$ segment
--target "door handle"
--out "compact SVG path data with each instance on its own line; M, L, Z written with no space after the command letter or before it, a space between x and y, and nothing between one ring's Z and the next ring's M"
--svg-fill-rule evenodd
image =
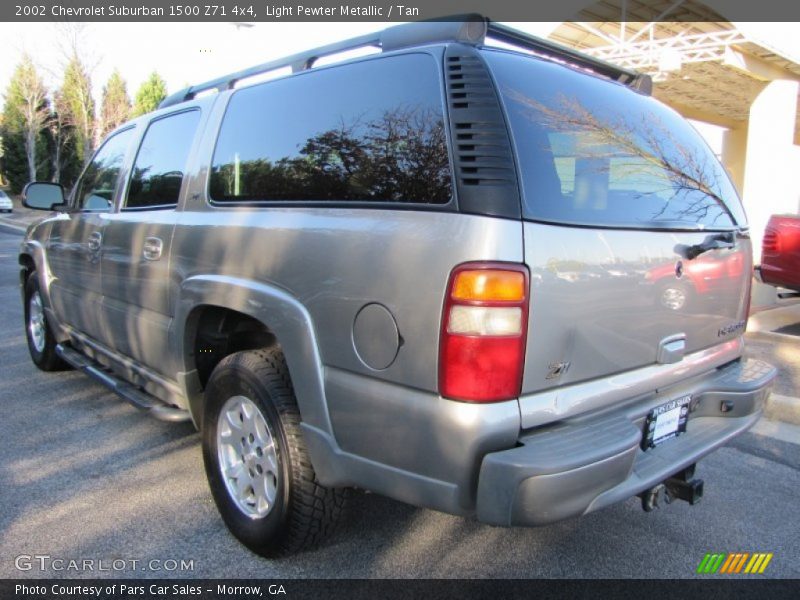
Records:
M163 242L160 238L154 237L149 237L145 239L143 247L143 255L146 260L153 261L160 259L163 251Z
M91 252L96 252L100 250L102 243L102 232L96 231L89 235L87 242L88 247Z

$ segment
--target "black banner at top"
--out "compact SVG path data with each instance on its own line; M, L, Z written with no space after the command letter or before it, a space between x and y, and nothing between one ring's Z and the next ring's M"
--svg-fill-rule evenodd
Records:
M661 21L684 22L721 21L800 21L800 2L793 0L639 0L633 2L626 0L212 0L63 0L4 0L0 5L0 21L19 22L52 22L65 21L98 22L226 22L328 21L335 22L360 21L411 21L474 13L482 14L496 21L515 22L554 22L573 21L596 22L644 22Z

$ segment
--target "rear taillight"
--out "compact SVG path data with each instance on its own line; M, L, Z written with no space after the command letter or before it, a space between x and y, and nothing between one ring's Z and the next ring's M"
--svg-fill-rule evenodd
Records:
M525 352L528 311L529 278L527 269L520 265L501 263L465 263L455 268L450 277L444 306L440 346L439 382L441 395L447 398L471 402L490 402L506 400L518 397L520 393Z
M781 239L780 232L776 230L768 228L765 232L762 243L762 254L779 254L781 251Z

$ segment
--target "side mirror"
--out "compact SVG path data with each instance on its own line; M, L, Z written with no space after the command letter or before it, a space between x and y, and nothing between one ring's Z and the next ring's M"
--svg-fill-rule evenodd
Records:
M31 182L26 185L22 193L22 203L25 207L36 210L52 211L65 204L64 192L63 188L60 184L41 182Z

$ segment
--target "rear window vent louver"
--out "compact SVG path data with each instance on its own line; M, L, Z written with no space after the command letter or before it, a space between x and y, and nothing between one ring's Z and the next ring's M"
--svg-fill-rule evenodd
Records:
M463 212L518 217L520 212L516 173L507 129L491 77L482 59L474 49L461 46L449 46L445 59L447 97L450 119L451 135L459 195L459 206Z
M487 107L494 107L496 103L496 97L486 69L478 57L450 56L448 60L449 99L452 108Z

